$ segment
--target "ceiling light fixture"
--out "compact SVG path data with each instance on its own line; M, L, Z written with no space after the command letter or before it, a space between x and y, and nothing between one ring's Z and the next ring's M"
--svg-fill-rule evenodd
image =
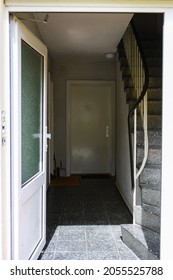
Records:
M115 53L105 53L105 55L106 59L111 60L109 59L114 59L115 55Z

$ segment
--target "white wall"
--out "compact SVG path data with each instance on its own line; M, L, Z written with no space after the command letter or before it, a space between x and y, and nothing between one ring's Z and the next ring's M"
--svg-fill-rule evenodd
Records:
M54 61L54 70L53 74L54 88L54 126L55 130L54 141L54 147L57 163L58 166L61 159L64 167L66 166L66 140L65 142L66 136L66 80L110 80L115 80L115 61L101 61L99 62L87 59L85 60L78 60L70 59L68 60Z
M126 94L124 91L124 85L122 79L122 74L121 74L119 62L117 62L117 97L116 102L117 106L116 111L116 149L115 147L116 153L116 183L119 190L131 212L132 212L133 200L133 198L131 188L130 164L129 153L128 130L127 119L129 107L126 103Z

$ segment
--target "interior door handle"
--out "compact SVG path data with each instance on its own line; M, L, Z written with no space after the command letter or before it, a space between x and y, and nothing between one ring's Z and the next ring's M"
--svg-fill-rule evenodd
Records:
M105 135L106 133L106 138L109 138L109 126L106 126L106 132Z
M51 133L47 133L46 136L46 138L51 140Z
M51 133L47 133L47 129L48 130L46 126L45 128L45 135L46 139L50 139L51 141Z

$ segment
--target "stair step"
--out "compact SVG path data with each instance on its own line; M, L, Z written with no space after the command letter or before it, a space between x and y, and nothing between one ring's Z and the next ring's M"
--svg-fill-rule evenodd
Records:
M123 44L120 45L122 46L118 45L118 52L119 58L124 57L126 57L125 50Z
M159 207L148 205L141 205L143 206L137 205L139 206L135 206L134 210L135 220L137 224L153 231L159 233L160 231L160 211Z
M149 68L149 76L150 76L153 77L151 76L156 77L160 77L162 80L162 67L158 66L152 66L150 67Z
M162 79L159 77L150 77L149 80L149 88L161 88L162 86Z
M161 101L162 99L162 89L160 88L149 88L147 92L148 92L148 101ZM125 88L126 96L127 103L130 103L130 101L136 101L136 94L135 90L132 87L130 88L127 87Z
M162 65L162 58L153 57L149 57L145 60L147 61L147 65L150 67L154 66L154 67L158 66L161 67Z
M123 78L124 84L124 88L133 88L134 86L133 80L132 80L131 76L124 76Z
M162 102L160 101L148 101L148 114L151 115L153 114L160 115L162 114Z
M149 147L148 154L147 164L152 164L156 165L157 164L161 164L161 148L158 146L151 146L153 147ZM142 162L144 155L144 150L143 146L138 146L137 149L137 164L140 164Z
M154 48L153 48L150 46L147 47L149 48L143 48L143 52L146 58L147 57L162 57L162 49L158 47Z
M161 185L159 184L140 184L140 187L143 188L149 189L152 190L160 191L161 187Z
M131 104L129 103L134 102L137 100L136 95L136 93L134 89L132 88L124 88L126 95L126 103L129 104L127 103Z
M149 130L148 133L148 142L150 147L155 146L161 147L162 138L162 134L160 129L156 130L156 129L154 130ZM143 145L144 141L144 132L142 130L138 130L137 133L137 144L139 145Z
M160 184L161 176L161 165L146 165L142 173L141 173L139 181L140 181L140 184L154 184L152 185Z
M147 92L148 92L148 100L150 101L154 100L152 101L161 101L162 99L162 89L160 88L149 88Z
M121 68L122 74L122 78L127 77L131 77L131 72L129 67L127 66L122 66Z
M140 184L141 189L142 193L141 196L142 194L142 203L145 204L151 205L155 206L160 207L160 187L158 183L158 185L144 184Z
M145 49L150 49L151 51L151 49L155 50L156 49L161 49L162 51L162 41L160 40L144 40L146 41L142 41L141 44L143 48L143 49L147 50Z
M142 260L157 260L159 259L160 251L160 238L159 234L141 227L141 226L130 224L124 224L126 225L121 225L122 237L123 242Z
M159 78L161 77L150 77L149 80L149 88L161 88L162 84L162 79ZM123 76L124 86L126 88L132 88L134 87L134 83L132 78L130 77L132 76Z
M161 129L161 122L162 116L160 115L148 115L148 130L156 130ZM138 118L138 128L136 128L140 130L143 129L141 118Z
M162 102L160 101L149 101L147 102L148 106L148 114L151 115L161 115L162 113ZM138 106L138 114L140 114L140 111Z
M119 56L120 68L121 68L125 66L125 67L129 67L128 66L127 58L124 56L120 57Z

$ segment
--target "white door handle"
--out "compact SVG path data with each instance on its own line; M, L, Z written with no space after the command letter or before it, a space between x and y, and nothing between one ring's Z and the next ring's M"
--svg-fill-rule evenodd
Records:
M46 138L51 140L51 133L47 133L46 136Z
M106 126L106 138L109 138L109 126Z

